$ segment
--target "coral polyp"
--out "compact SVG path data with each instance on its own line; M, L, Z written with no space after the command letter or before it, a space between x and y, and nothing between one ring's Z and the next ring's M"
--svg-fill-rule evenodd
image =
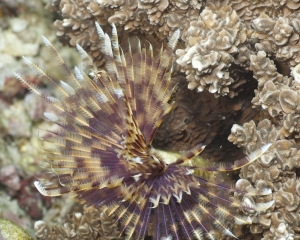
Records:
M235 237L230 229L235 224L251 224L251 218L239 214L240 210L264 211L272 205L273 201L260 204L251 204L246 201L233 200L232 196L234 192L244 196L257 196L271 194L270 189L256 190L250 187L243 189L234 188L225 183L219 182L208 173L236 170L253 162L268 150L271 144L267 144L244 158L231 164L213 164L198 157L205 147L200 143L190 150L182 153L166 152L153 147L152 142L157 129L172 108L171 96L173 91L171 87L171 78L173 67L172 55L180 35L179 29L171 36L167 46L155 54L150 43L148 48L142 47L140 41L132 52L130 44L127 54L119 47L117 31L113 24L111 38L105 33L96 22L96 27L102 52L106 61L105 70L100 70L95 67L92 60L81 46L77 45L77 49L85 64L90 70L89 75L75 66L74 75L49 41L43 36L44 43L56 57L66 75L66 80L56 81L40 67L24 56L25 63L42 77L48 79L58 90L61 96L57 98L44 93L17 73L16 77L30 89L54 107L56 111L44 113L45 118L56 124L57 129L48 131L47 137L43 138L43 150L45 165L48 171L44 178L33 183L44 196L56 196L68 194L75 196L79 201L115 217L115 221L120 223L121 234L125 234L128 239L142 239L149 234L155 239L216 239L217 230L226 236Z

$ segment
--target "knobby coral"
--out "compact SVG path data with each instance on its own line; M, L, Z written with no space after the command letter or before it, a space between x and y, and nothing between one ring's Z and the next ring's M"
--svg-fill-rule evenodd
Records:
M37 238L41 240L73 239L76 240L84 239L95 240L106 240L113 239L120 240L125 238L123 237L119 237L120 231L117 224L114 224L115 220L114 220L113 216L108 216L104 213L98 210L93 208L89 209L85 208L82 213L77 211L71 215L68 216L68 218L63 225L56 225L51 228L43 221L37 221L35 224L35 229Z
M279 17L278 19L274 19L270 18L267 14L263 13L253 21L253 26L255 30L252 35L252 38L261 40L255 44L256 50L262 50L271 55L274 54L279 61L284 61L290 65L290 66L294 66L300 62L299 49L300 20L297 15L293 15L289 17Z
M102 54L98 51L99 47L97 39L97 34L92 24L96 21L101 25L114 24L123 26L128 31L136 31L149 34L156 34L160 39L165 39L173 34L176 29L185 29L191 17L195 18L204 4L203 1L198 1L194 0L190 1L182 0L178 1L160 0L147 0L111 1L107 0L103 1L87 0L74 1L70 0L50 0L48 6L49 9L54 9L59 12L64 18L60 20L56 20L54 24L58 30L57 35L61 38L70 42L73 47L78 43L93 57L96 67L104 64L103 58Z
M269 141L274 143L268 154L261 157L257 162L242 169L240 177L244 179L239 184L246 186L253 184L259 189L267 187L272 189L272 195L266 196L261 199L263 201L274 199L275 203L270 212L257 215L252 212L247 211L247 215L251 218L253 223L250 228L251 232L255 234L263 233L263 240L276 239L299 239L299 235L294 232L298 232L299 215L297 213L299 210L299 182L296 177L294 170L299 167L299 155L300 153L296 144L293 140L280 139L280 129L272 124L268 119L260 121L257 125L252 121L241 126L235 124L232 129L232 133L228 139L241 146L244 146L249 152L253 149L259 146L265 141ZM249 201L253 201L250 197ZM234 197L239 197L238 194Z
M234 79L230 73L235 65L247 65L247 56L250 52L247 46L247 28L240 20L236 12L227 6L218 9L213 4L202 11L197 19L191 21L185 33L186 43L186 49L177 50L176 54L178 57L177 62L181 67L181 71L185 71L189 84L188 89L196 89L201 92L206 89L217 96L224 95L228 95L232 97L237 94L236 88L240 85L245 82L245 79Z
M274 204L272 200L261 203L255 203L255 197L269 195L271 190L267 188L254 189L251 185L234 188L225 183L219 183L210 172L215 171L220 172L238 169L254 161L268 151L271 143L252 150L248 156L231 164L211 164L198 157L205 147L200 143L190 150L180 153L171 153L156 149L152 145L153 138L164 117L172 108L173 103L169 101L173 91L169 87L173 68L172 54L179 37L178 29L170 38L167 47L154 55L151 44L147 50L139 43L135 50L124 53L119 46L116 28L113 24L111 40L96 22L96 29L99 38L100 48L106 60L105 70L99 70L94 66L92 58L77 43L77 48L84 62L91 71L88 75L75 66L74 76L49 41L43 36L44 43L56 57L66 74L66 81L56 81L41 68L29 59L24 57L26 64L57 87L60 93L60 98L48 96L16 72L16 77L55 108L56 112L46 112L44 117L57 125L57 129L48 130L48 135L43 140L45 166L50 172L42 179L33 183L44 196L56 196L68 193L74 196L81 202L98 209L109 216L116 215L115 219L120 225L120 234L125 233L127 238L142 239L147 235L147 230L156 239L195 239L203 239L203 235L215 240L220 232L231 237L235 237L230 228L235 224L250 224L251 219L238 213L239 211L250 212L264 211ZM233 193L237 194L239 198L231 199Z
M250 56L256 50L262 50L270 54L274 54L280 61L288 61L290 65L294 66L299 63L299 15L297 11L300 6L299 1L254 1L230 1L226 0L218 1L210 0L205 5L203 1L142 0L136 1L99 1L91 0L79 1L75 3L69 0L53 1L49 1L49 8L53 8L60 12L63 19L54 21L58 30L57 35L64 39L69 40L71 45L80 44L88 51L95 60L97 67L104 63L102 56L98 50L96 33L93 27L93 22L97 21L104 25L113 23L120 27L124 32L133 31L151 38L153 34L165 41L177 28L181 28L184 48L177 50L177 63L181 66L181 71L186 73L190 90L195 88L199 91L208 90L216 96L226 96L235 97L249 80L239 73L249 71Z
M254 107L261 108L261 115L266 117L257 124L253 121L242 124L244 126L234 125L229 139L233 143L243 147L249 152L258 147L263 145L265 141L274 143L268 154L263 156L255 163L242 169L241 176L247 184L254 184L258 190L261 186L272 188L273 195L263 199L266 201L271 198L275 200L275 205L270 213L262 214L259 217L251 216L254 223L250 228L253 233L263 233L264 240L275 239L299 239L299 193L299 180L297 176L300 165L299 159L300 153L298 144L299 134L299 102L298 98L300 86L299 81L299 64L292 69L290 77L282 75L278 72L274 62L262 51L258 51L258 53L251 56L251 68L258 83L257 91L255 89L255 96L252 101Z

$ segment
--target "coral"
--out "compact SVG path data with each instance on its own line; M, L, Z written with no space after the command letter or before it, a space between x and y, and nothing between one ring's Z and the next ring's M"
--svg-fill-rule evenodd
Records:
M267 57L265 52L260 51L255 55L251 56L251 69L253 70L254 76L258 82L258 88L255 92L255 96L252 101L253 105L256 107L260 107L270 115L276 123L278 125L282 126L281 131L281 138L286 137L290 137L299 138L300 125L299 116L300 109L298 96L300 87L300 84L297 80L299 74L298 71L299 66L294 67L292 71L294 78L285 76L278 73L274 62Z
M177 1L171 0L161 0L157 1L151 0L139 0L137 1L132 1L127 3L123 1L118 5L119 11L114 11L113 15L108 18L108 22L118 24L124 25L124 29L129 31L136 30L140 32L150 34L155 33L162 39L172 35L177 28L184 29L188 26L188 21L192 18L196 18L205 2L193 0L192 1L182 0ZM103 4L102 6L106 8L109 6Z
M97 34L94 27L94 22L97 21L101 24L106 24L108 20L104 20L106 15L109 12L108 9L105 11L99 7L96 1L83 0L75 2L67 0L63 0L61 1L51 1L47 4L49 9L54 9L60 12L63 17L63 20L56 20L54 23L57 29L57 36L65 40L69 41L70 45L75 46L78 42L93 58L97 67L103 65L102 54L98 51L99 47L97 40Z
M211 0L207 2L212 2L220 6L231 6L233 10L235 10L244 23L249 26L251 25L253 20L258 17L261 13L265 13L269 15L272 19L276 19L279 17L289 16L298 12L300 7L300 2L297 0L288 1L290 0L267 0L263 1L257 0L220 0L222 1L215 0Z
M172 108L171 96L174 89L169 86L173 68L172 63L172 54L179 37L178 29L170 38L167 47L161 50L158 55L154 55L151 44L146 50L139 44L127 53L120 51L116 26L112 24L112 38L105 33L97 22L96 28L102 53L106 60L105 70L98 70L94 65L91 57L77 44L77 48L86 65L93 71L88 75L75 67L73 75L50 41L43 37L46 47L55 55L66 75L66 81L54 79L29 58L23 57L26 64L41 76L49 80L60 93L60 97L48 96L18 73L14 75L32 91L54 107L57 111L45 112L44 116L58 126L56 130L48 130L42 142L46 169L43 179L33 183L43 196L57 196L70 193L81 202L93 207L100 208L102 213L109 215L115 214L114 221L120 224L121 234L125 233L127 238L144 239L150 225L150 235L154 238L173 238L201 239L204 233L212 239L220 234L236 237L229 229L233 224L242 225L251 223L248 217L241 217L236 211L264 212L274 204L273 200L261 203L231 200L232 192L236 192L241 196L254 198L271 194L268 188L262 188L256 191L253 187L233 188L209 172L233 171L251 163L268 151L270 143L253 150L247 157L230 164L214 164L197 157L205 149L201 143L182 153L168 152L156 149L152 146L154 135L165 116ZM78 226L79 231L70 229L67 224L60 232L69 238L76 235L91 234L89 226ZM41 237L50 232L43 222L37 222L36 229Z
M147 39L150 40L153 33L163 40L168 39L173 34L176 29L182 29L182 39L185 44L185 49L180 49L176 52L181 71L186 72L190 90L196 88L200 91L207 89L217 96L224 95L228 95L231 97L237 95L242 85L247 81L245 76L238 74L248 68L249 62L249 54L252 53L248 45L248 38L249 38L245 24L241 22L236 12L225 6L220 9L211 4L202 10L202 3L195 1L121 1L115 2L107 1L97 2L92 0L86 1L81 1L75 4L71 4L68 0L64 0L59 2L53 0L51 3L57 11L61 12L63 19L58 20L54 23L58 30L57 35L61 37L69 39L71 45L80 44L93 58L96 66L103 66L103 61L102 54L98 51L97 36L95 31L92 26L93 22L96 21L104 25L114 23L119 26L122 26L126 32L136 30L140 34L145 34ZM124 32L122 32L123 38L128 35Z
M15 0L11 1L0 1L0 105L0 184L0 217L8 219L21 227L34 236L33 224L38 219L45 219L60 218L59 213L66 207L60 203L60 200L47 199L41 196L33 186L33 182L39 175L41 161L38 142L38 137L43 135L40 129L49 128L50 125L41 120L41 111L47 110L46 104L29 92L25 85L16 80L12 71L19 71L23 73L32 84L45 88L46 84L40 81L39 77L28 74L27 68L25 68L21 56L25 54L37 60L40 64L51 66L53 62L41 41L40 35L53 36L53 41L56 45L54 27L50 27L52 23L51 15L45 10L44 1L28 0ZM77 62L70 50L64 49L60 51L65 57L67 61ZM62 49L61 44L57 44L57 48ZM12 237L8 239L19 239ZM58 74L56 78L61 78ZM65 199L63 204L66 204Z
M31 226L31 221L32 221L26 212L19 205L17 199L15 199L9 196L6 192L1 189L0 194L0 218L4 218L13 222L24 229L28 230L27 231L32 233Z
M76 212L71 215L69 215L67 219L64 223L59 225L55 225L51 228L43 221L37 221L34 226L36 234L37 239L40 240L72 239L77 240L86 239L95 240L124 239L124 237L119 237L121 231L118 229L118 225L114 224L114 219L108 216L100 211L93 208L88 209L84 208L83 212Z
M188 84L188 89L196 89L200 92L206 89L217 96L228 95L232 97L238 93L237 87L246 82L246 79L235 79L233 71L239 71L239 67L247 67L248 65L250 50L247 45L248 41L247 30L246 26L241 22L237 14L229 7L216 8L212 3L201 12L199 18L190 22L190 24L183 35L185 41L186 49L177 49L176 54L178 57L177 62L181 67L181 71L186 72Z
M9 194L10 196L15 195L15 192L20 190L21 186L19 173L14 165L9 165L2 168L0 168L0 180L1 184L5 185L8 189Z
M191 19L197 18L203 5L203 1L190 1L182 0L178 1L160 0L156 1L142 0L137 1L133 0L126 1L122 0L116 1L103 1L87 0L74 2L69 0L63 0L57 1L51 0L48 5L48 8L59 12L62 16L63 20L56 20L54 24L57 29L57 34L61 39L68 40L71 46L75 46L76 43L80 44L89 54L94 60L96 66L103 66L102 54L98 51L99 47L97 40L97 34L93 26L95 21L101 25L114 24L127 31L134 31L140 33L144 33L148 36L154 33L161 39L165 39L172 35L176 29L180 28L185 29ZM126 34L123 31L121 35Z
M217 96L229 95L231 97L236 96L249 80L241 73L249 71L250 55L254 52L254 45L257 50L262 50L275 55L278 59L283 61L288 60L291 66L295 66L298 62L298 28L297 3L270 1L262 3L257 1L255 5L251 2L229 1L209 1L204 9L202 2L190 1L170 1L166 0L156 1L98 1L91 0L72 3L68 0L50 1L49 6L60 12L63 19L54 22L58 30L57 35L69 40L72 46L78 43L92 56L97 66L103 66L102 54L98 51L97 38L93 25L94 20L104 25L114 23L125 30L123 39L127 36L126 32L134 30L140 34L145 34L147 39L151 39L153 33L163 40L167 39L178 28L182 30L182 38L185 48L177 50L177 62L180 66L182 71L186 73L190 89L196 88L201 92L206 89ZM272 19L266 15L266 11L273 17ZM255 39L260 39L255 45Z
M40 196L36 190L36 189L32 188L28 188L28 184L29 185L33 182L34 178L33 177L25 179L22 179L21 183L21 187L16 197L17 197L19 206L26 211L26 212L31 218L32 219L36 220L41 218L43 214L42 212L43 210L41 204L42 204L46 205L47 201L50 206L51 201L50 199L48 200Z
M30 122L27 114L26 111L23 106L23 102L19 101L10 106L2 111L1 125L3 125L8 134L18 137L28 137L30 136L31 126L31 122Z
M37 219L41 218L42 214L41 203L42 199L36 190L37 189L28 188L28 184L29 186L33 180L32 176L31 178L24 179L24 173L21 173L21 170L16 168L15 165L7 165L7 166L0 168L0 182L1 186L4 186L7 190L8 195L14 199L16 199L18 203L18 207L19 207L25 211L27 215L33 219ZM14 212L9 212L9 208L6 217L12 220L14 220L16 213ZM1 214L5 214L5 212L0 211Z
M187 150L200 142L206 145L205 149L201 154L202 157L213 161L228 161L229 159L242 158L243 154L235 146L228 142L227 138L230 133L230 129L235 122L241 124L250 119L255 119L259 117L259 112L252 109L251 101L255 94L246 89L241 92L242 97L232 98L216 98L206 90L200 94L196 90L192 91L187 88L186 76L178 75L171 80L176 85L176 89L173 94L172 99L175 103L173 108L164 120L155 135L154 142L154 146L160 149L164 149L170 151Z
M274 209L269 214L262 214L252 221L258 223L252 225L250 229L254 233L263 233L264 240L271 239L300 239L300 233L298 225L300 219L298 206L300 197L299 192L300 181L297 177L298 170L300 166L300 152L298 140L299 136L299 102L298 97L299 91L298 74L298 65L291 69L291 77L284 76L278 72L274 62L268 58L266 53L262 51L258 51L256 55L251 55L251 66L254 76L258 82L258 87L255 91L255 96L252 101L254 106L261 109L261 115L266 118L258 123L257 125L252 121L242 124L244 126L234 125L229 140L238 145L243 147L249 152L268 142L272 142L273 144L268 155L264 155L257 162L242 169L240 177L257 186L258 190L261 185L270 187L273 191L272 197L275 201ZM271 122L267 117L270 116Z
M254 33L250 36L255 39L259 39L259 42L254 45L258 51L264 51L270 55L274 55L279 61L283 61L287 63L291 66L294 66L300 63L299 47L300 21L298 15L295 15L280 17L277 19L271 18L265 13L261 13L258 17L253 20Z
M300 168L300 150L294 140L280 139L280 128L275 126L268 119L260 121L257 125L252 121L242 125L244 126L234 125L229 140L240 146L242 146L249 152L258 147L263 145L267 142L272 142L273 144L268 154L262 156L259 160L252 164L243 168L241 171L240 177L244 180L243 185L253 184L257 190L267 187L272 189L273 194L262 198L260 201L264 202L274 198L275 204L270 212L255 214L247 212L251 217L253 223L250 228L251 232L255 234L263 233L264 240L271 239L299 239L300 237L298 225L300 218L298 213L299 209L300 192L299 191L300 182L295 173L295 169ZM237 193L235 197L239 197Z

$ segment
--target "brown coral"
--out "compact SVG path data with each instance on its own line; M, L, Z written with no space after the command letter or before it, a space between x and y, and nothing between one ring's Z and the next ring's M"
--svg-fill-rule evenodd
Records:
M192 91L187 88L187 83L185 77L181 75L178 75L171 80L177 85L171 101L175 101L173 109L166 117L157 132L154 139L154 145L161 149L174 151L183 150L187 150L200 142L207 145L201 156L212 161L231 161L237 158L243 157L243 153L227 140L232 124L237 123L241 124L252 119L258 118L259 114L257 110L252 108L251 100L254 96L253 90L255 86L248 85L241 93L240 97L232 98L227 97L223 98L216 98L206 90L200 94L195 90Z
M97 43L97 35L95 30L93 26L95 21L97 21L101 24L108 24L104 17L105 11L99 7L96 1L82 0L75 3L73 1L65 0L58 1L50 1L48 4L48 9L55 10L59 11L63 18L62 20L57 20L53 23L57 29L57 36L65 41L69 41L70 45L73 46L79 44L88 51L90 55L94 60L96 65L99 66L103 65L102 54L98 51L99 47Z
M260 51L255 55L251 56L251 69L253 70L254 76L258 81L258 90L255 91L256 96L253 98L252 102L255 106L259 106L270 114L270 115L276 123L282 126L281 131L281 137L286 137L291 136L299 138L300 125L299 114L300 110L298 94L300 86L296 79L295 82L292 77L283 76L282 74L278 73L274 62L267 57L265 52ZM292 72L297 79L298 74L296 66Z
M255 215L248 211L252 219L253 223L250 229L252 233L263 233L264 240L275 239L300 239L298 224L300 217L298 213L299 209L299 193L298 189L300 185L300 181L296 178L295 169L299 168L300 150L294 140L280 139L281 131L279 127L275 127L270 121L265 119L256 125L253 121L246 123L242 126L234 125L229 140L240 146L244 146L246 150L251 152L252 149L264 144L264 142L273 142L273 146L268 154L259 159L256 163L250 165L242 169L240 176L246 184L253 184L257 190L267 186L273 190L273 196L264 197L261 201L268 201L270 198L275 199L275 205L272 211Z
M93 26L94 22L104 25L113 23L126 31L134 31L140 33L146 33L148 37L154 33L161 39L166 39L173 34L177 28L185 29L192 18L196 18L199 13L203 5L202 1L188 1L184 0L176 1L163 0L155 1L151 0L127 1L122 0L116 1L108 1L82 0L75 3L69 0L63 0L57 1L51 0L48 5L48 9L59 11L62 16L63 20L56 20L54 24L58 30L57 35L66 42L67 39L73 47L77 43L81 45L90 55L94 59L96 66L103 66L102 54L98 51L99 47L97 41L97 35Z
M72 46L78 43L92 56L98 66L103 65L102 54L98 51L99 47L96 42L96 32L92 29L91 24L96 21L102 24L113 23L127 31L133 31L144 34L148 40L153 37L153 33L163 40L167 39L173 34L176 29L182 29L182 39L185 43L185 49L177 50L177 63L181 66L181 71L186 72L190 90L196 88L200 91L207 89L216 96L227 95L231 97L237 95L241 88L249 80L243 76L243 72L248 72L249 62L249 55L253 52L248 42L249 34L246 26L239 18L236 12L227 6L220 7L216 5L209 3L206 8L202 11L202 2L194 1L170 1L166 0L156 1L118 1L114 2L108 1L97 2L92 0L81 1L75 4L71 4L68 0L63 0L59 2L52 1L52 5L55 5L61 12L63 20L56 20L55 25L58 29L57 35L69 39ZM123 39L127 35L123 33Z
M252 101L253 105L261 109L261 115L266 117L270 116L271 121L266 119L261 121L256 125L253 121L246 123L242 126L234 125L229 140L240 146L244 146L248 151L259 146L265 142L273 142L273 147L269 153L252 165L248 166L241 171L241 177L248 180L257 187L259 183L263 183L273 189L273 194L272 198L275 199L275 208L268 214L263 214L254 221L258 223L253 225L250 228L253 233L263 233L264 239L300 239L300 233L298 225L300 220L299 209L299 194L297 190L300 183L297 177L298 170L300 166L300 153L298 140L299 136L299 100L298 65L292 69L292 77L284 76L278 72L274 62L268 58L265 52L260 51L255 55L251 55L251 66L254 76L258 82L258 89L254 91L256 95Z
M258 17L262 13L267 13L272 19L276 19L279 17L289 16L294 13L297 13L300 7L300 2L297 0L267 0L263 1L257 0L220 0L222 1L215 0L211 0L208 2L212 2L220 6L224 6L228 5L232 7L232 9L236 11L239 16L244 22L246 25L250 26L253 20Z
M258 51L264 51L271 55L274 55L280 61L284 61L291 66L297 65L300 61L300 54L299 56L300 49L299 45L300 31L300 20L298 19L298 15L295 15L280 17L277 19L271 18L265 13L261 13L257 18L253 20L254 31L251 37L255 39L259 39L259 42L254 45Z
M175 51L178 57L177 62L181 67L181 71L185 72L189 83L188 89L196 89L200 92L206 89L217 96L221 96L228 95L232 97L238 94L238 86L246 82L246 79L235 79L233 71L239 71L239 67L247 67L249 58L250 51L247 45L247 28L240 20L237 14L230 7L226 6L217 9L212 3L200 13L199 18L190 21L190 25L183 34L186 46L186 49L182 49Z
M101 213L101 211L91 208L92 209L84 208L82 212L75 212L71 215L69 215L63 224L59 225L57 224L51 227L47 225L44 221L37 221L34 227L36 236L38 240L46 240L69 239L80 240L84 239L95 240L124 239L123 237L119 237L120 233L118 225L114 224L114 217L108 217L105 213Z

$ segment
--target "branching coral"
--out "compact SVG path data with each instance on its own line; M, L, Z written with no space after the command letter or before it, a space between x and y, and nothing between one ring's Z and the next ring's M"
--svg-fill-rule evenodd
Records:
M156 1L152 0L140 0L136 1L128 1L130 2L123 1L115 6L119 10L114 11L113 15L108 18L109 23L119 24L123 25L125 30L137 30L140 32L145 32L148 34L155 33L162 38L166 38L166 36L170 36L176 29L180 28L184 29L188 23L187 19L188 20L191 15L199 14L200 10L203 5L203 1L191 1L181 0L177 1L171 0L160 0ZM102 3L101 6L108 7L103 4Z
M300 57L299 53L300 49L299 44L300 25L300 21L297 15L293 15L288 17L280 17L277 19L273 19L269 17L266 13L262 13L259 17L253 20L254 31L251 37L255 39L259 39L259 42L255 44L256 49L263 51L271 55L275 55L279 61L286 61L290 66L294 66L300 62Z
M298 3L270 1L262 3L257 1L255 5L251 2L229 1L209 1L203 10L203 2L193 1L170 1L166 0L156 1L101 1L87 0L74 3L68 0L49 2L62 13L63 20L56 20L55 25L58 29L57 35L69 39L72 46L78 43L85 48L94 59L97 66L101 66L103 62L101 54L98 50L96 33L92 26L92 22L96 21L104 25L108 23L114 23L127 31L133 31L144 34L150 39L153 33L163 40L168 38L179 27L182 31L182 38L186 47L177 51L178 62L182 71L186 73L190 89L196 88L200 91L206 89L217 96L224 95L235 96L249 79L245 79L241 72L249 71L249 55L253 54L254 46L259 50L263 50L274 55L280 60L288 60L291 66L295 66L298 62L299 23L297 16ZM276 16L277 20L272 19L265 14L266 10L269 15ZM289 18L285 17L285 13L293 13ZM255 39L260 39L257 43L253 45Z
M95 21L99 22L104 25L108 23L113 23L127 31L134 31L140 34L145 34L148 40L152 38L154 34L164 41L170 37L174 32L178 28L182 30L182 39L185 44L185 49L177 50L177 62L180 66L182 71L186 73L190 89L197 88L199 92L206 89L218 96L228 95L232 97L238 94L242 85L246 83L247 79L240 73L248 70L249 64L249 55L253 53L249 44L249 33L245 24L241 21L236 12L227 6L220 7L211 3L202 10L202 3L197 1L117 1L113 2L109 1L92 1L94 0L83 1L73 4L67 0L63 0L59 2L52 1L52 5L56 6L62 14L63 20L58 20L54 23L58 30L57 35L63 37L70 39L70 44L74 46L78 43L92 56L97 66L101 66L103 62L101 54L98 50L96 31L90 25Z
M262 184L273 189L273 195L272 197L275 201L275 206L271 213L260 215L256 221L258 223L251 226L252 233L263 233L264 239L299 239L300 237L298 224L300 220L299 211L299 190L300 182L297 176L298 170L300 166L300 152L298 140L299 136L299 102L298 97L299 91L298 74L298 65L292 69L292 77L288 77L278 73L274 62L268 58L265 52L260 51L255 55L251 56L251 68L258 83L258 89L254 91L256 95L252 101L253 105L262 109L262 115L266 117L270 116L272 121L266 119L259 122L256 126L253 121L246 123L242 126L234 125L229 140L240 146L244 146L248 151L261 145L265 142L272 142L273 146L268 155L263 156L259 161L241 170L241 177L248 180L257 187Z
M202 1L189 1L183 0L177 1L161 0L155 1L151 0L107 1L83 0L74 2L70 0L63 0L59 1L50 1L47 8L54 9L60 12L63 18L62 20L56 20L54 24L58 28L57 35L62 38L69 40L72 47L77 43L81 45L90 55L94 59L96 66L101 66L103 63L99 50L99 46L97 42L97 35L92 25L96 21L102 25L114 23L127 31L137 31L149 35L155 33L160 39L165 39L173 34L176 29L180 28L185 29L192 18L197 18L203 5Z
M258 17L261 13L265 13L269 15L272 19L276 19L279 17L290 16L290 15L298 12L300 7L300 2L297 0L267 0L263 1L257 0L222 0L220 1L216 0L212 0L208 2L213 2L221 6L225 6L227 5L232 7L232 9L236 11L239 16L244 22L246 25L250 26L253 20Z
M300 239L298 224L300 220L299 212L299 191L300 181L296 178L295 169L300 167L300 150L294 140L279 139L281 130L273 125L270 121L265 119L256 125L253 121L246 123L242 126L234 125L232 129L232 134L229 136L229 140L240 146L244 146L248 153L253 149L264 144L264 142L273 142L273 146L268 154L263 156L256 162L242 169L240 176L243 180L242 185L254 184L257 189L268 187L273 190L273 196L262 197L261 201L267 201L271 199L275 199L275 205L271 212L258 214L254 214L249 211L247 212L251 217L253 223L250 229L253 234L263 233L264 240L275 239ZM235 197L239 197L237 193Z
M46 240L69 239L79 240L84 239L95 240L124 239L124 237L119 237L120 231L117 224L114 224L114 219L112 216L110 217L96 209L93 208L89 209L85 208L83 212L77 212L70 215L68 217L64 224L60 225L55 225L51 228L43 221L37 221L35 224L36 237L40 240Z
M250 52L247 46L248 39L246 26L240 20L237 14L229 7L224 7L216 9L213 4L205 8L200 14L199 18L190 22L189 26L184 34L187 49L177 50L178 59L177 63L181 66L181 70L185 72L189 82L188 89L196 89L201 92L205 89L217 96L224 95L228 95L232 97L237 94L237 87L246 81L245 79L234 79L231 75L231 71L236 71L235 66L247 66Z
M294 76L294 80L292 77L287 77L277 72L274 62L267 58L265 52L260 51L255 55L251 56L251 69L253 70L254 76L258 81L258 90L255 91L256 95L252 101L255 106L260 106L267 111L276 123L282 126L281 131L281 137L289 137L291 136L299 138L300 125L299 116L300 111L299 102L299 94L300 84L297 80L299 75L298 70L298 66L294 67L292 72Z
M64 39L68 39L68 40L72 46L79 44L89 52L90 56L92 56L97 66L103 65L102 55L98 50L99 47L97 43L97 35L94 27L94 23L96 20L101 24L106 24L107 20L103 22L104 16L104 12L101 10L96 2L88 1L77 1L76 4L72 1L64 0L60 1L50 1L47 8L59 10L64 19L62 20L56 20L54 24L58 30L56 35Z

